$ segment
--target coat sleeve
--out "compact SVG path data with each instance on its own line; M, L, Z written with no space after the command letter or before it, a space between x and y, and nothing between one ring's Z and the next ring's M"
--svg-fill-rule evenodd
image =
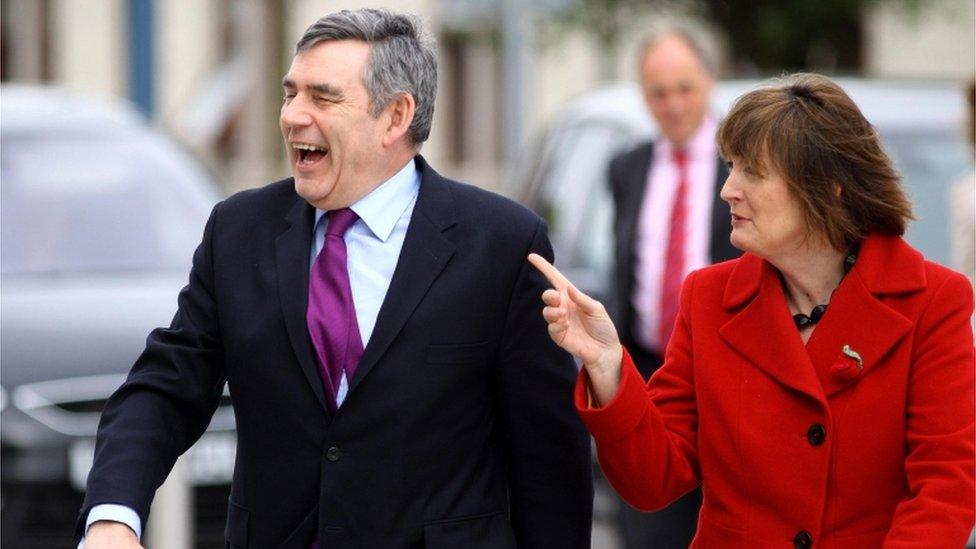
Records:
M917 323L906 407L907 430L905 467L908 495L897 507L883 547L964 547L973 527L976 492L974 485L974 416L976 412L973 334L970 323L973 307L973 293L968 281L954 272L936 291Z
M86 495L76 529L76 537L81 537L88 512L95 505L108 503L124 505L136 511L144 525L156 490L166 478L177 458L202 435L217 407L225 380L222 350L213 288L212 243L219 204L212 212L205 229L203 239L194 254L188 285L183 288L178 297L178 309L169 328L157 328L148 336L146 348L137 359L126 380L106 403L98 428L94 462L88 477Z
M584 369L578 377L575 395L575 407L595 439L600 463L607 478L623 499L636 508L647 511L661 509L698 486L701 482L697 450L697 413L691 344L690 304L695 276L693 272L684 283L677 323L662 366L645 385L630 356L625 352L622 367L620 388L611 402L600 408L591 408L589 404L589 381Z
M534 548L590 548L593 490L589 438L572 407L572 387L577 370L572 358L552 342L542 315L541 294L548 286L541 274L523 259L509 304L497 364L500 415L504 423L509 481L510 518L519 547ZM545 223L540 219L530 245L520 257L525 258L531 251L552 260L553 255L546 233Z

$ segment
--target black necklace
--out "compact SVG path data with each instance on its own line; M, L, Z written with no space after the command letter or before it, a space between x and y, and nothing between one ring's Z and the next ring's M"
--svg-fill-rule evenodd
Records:
M813 308L809 315L801 313L794 314L793 319L798 329L801 330L808 326L816 324L820 320L827 310L827 304L819 304Z
M809 315L801 313L792 315L795 324L800 330L818 323L824 315L827 309L828 304L819 304L812 309ZM860 246L856 244L844 260L843 268L845 276L853 267L856 261Z

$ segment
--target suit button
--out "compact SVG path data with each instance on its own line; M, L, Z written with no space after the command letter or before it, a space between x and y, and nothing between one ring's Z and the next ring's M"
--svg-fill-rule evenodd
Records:
M335 446L331 446L326 452L326 456L327 460L331 462L335 462L339 460L340 455L339 448Z
M821 424L818 423L811 425L807 432L807 438L809 443L814 446L818 446L822 444L826 436L826 428Z
M799 531L795 536L793 540L795 549L806 549L812 547L813 540L811 535L805 531Z

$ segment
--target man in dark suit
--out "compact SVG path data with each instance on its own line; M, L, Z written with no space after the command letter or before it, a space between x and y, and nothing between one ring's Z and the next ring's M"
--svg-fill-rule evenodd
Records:
M237 457L225 536L230 547L452 547L589 547L592 497L588 439L572 408L573 361L549 341L538 298L547 284L524 259L531 251L551 256L545 225L538 217L507 199L440 177L417 153L429 133L436 87L436 53L414 19L382 11L357 9L325 16L305 31L285 80L281 122L294 177L228 198L213 210L171 327L154 331L124 385L105 406L78 534L87 533L88 548L136 546L153 494L175 461L205 430L226 381L234 402L238 434Z
M646 379L660 366L676 315L681 281L692 270L740 255L730 243L730 213L728 205L719 198L719 191L729 171L718 156L715 140L717 123L708 113L713 74L701 47L687 31L670 30L649 37L643 44L640 69L641 83L647 107L660 128L660 138L620 155L611 162L609 179L615 204L615 292L612 309L622 339ZM687 548L694 533L702 499L698 489L660 512L650 514L638 512L621 502L621 527L627 548Z

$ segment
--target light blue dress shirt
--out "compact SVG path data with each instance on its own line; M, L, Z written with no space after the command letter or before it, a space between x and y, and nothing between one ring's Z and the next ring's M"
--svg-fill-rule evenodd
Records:
M347 260L352 294L361 336L364 347L368 344L396 267L419 191L421 176L412 159L400 171L350 207L360 217L343 236L347 246ZM86 521L86 531L94 522L104 520L125 523L141 540L142 524L137 512L127 506L114 504L101 504L93 507ZM316 209L309 265L310 270L324 242L328 212ZM344 372L336 398L340 406L348 393L348 382ZM81 539L77 549L84 549L85 540Z
M347 246L347 261L352 295L363 345L367 345L373 331L379 311L392 279L419 191L420 177L413 161L409 161L395 176L349 207L360 217L343 236ZM324 243L327 212L317 209L310 268ZM336 399L340 407L348 392L348 381L343 371Z

